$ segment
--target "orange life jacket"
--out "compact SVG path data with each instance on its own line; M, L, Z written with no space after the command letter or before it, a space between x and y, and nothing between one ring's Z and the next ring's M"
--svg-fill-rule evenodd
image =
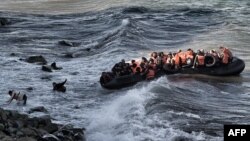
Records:
M186 55L184 52L179 52L178 54L181 59L181 63L184 64L186 64L186 58L187 60Z
M224 48L223 53L223 54L227 54L229 58L232 58L233 57L232 53L228 48Z
M155 77L155 71L153 69L149 69L146 77L147 79L151 79Z
M177 54L175 55L173 60L175 61L175 65L180 65L181 60L180 59L179 55Z
M224 53L222 60L223 65L224 64L228 64L229 62L229 55L226 53Z
M203 66L205 63L205 56L199 55L198 56L197 60L198 58L198 64L199 66Z
M187 60L189 58L193 60L194 56L193 55L193 51L186 51L185 55L186 53L186 56Z

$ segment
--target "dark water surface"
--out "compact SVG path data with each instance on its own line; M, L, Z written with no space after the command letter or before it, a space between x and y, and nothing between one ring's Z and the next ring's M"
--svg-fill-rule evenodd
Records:
M25 112L31 107L42 105L47 108L56 122L72 124L79 127L86 127L88 141L159 141L183 139L188 140L223 140L223 124L250 124L250 74L249 70L250 36L249 26L250 22L250 4L247 0L234 2L234 1L215 0L198 2L191 1L187 2L172 2L161 0L157 1L139 1L134 3L128 0L119 2L109 1L101 2L99 6L97 1L61 1L54 3L54 7L49 7L53 1L46 3L48 1L19 1L20 7L12 7L16 4L4 0L0 10L0 17L6 17L12 22L10 26L0 27L0 64L1 70L0 77L1 105L9 98L7 94L9 89L16 89L27 94L29 98L27 107L17 106L13 103L5 108ZM200 75L178 75L164 76L151 82L143 82L131 87L118 90L104 90L99 84L99 77L102 71L107 71L117 62L124 58L128 61L143 56L148 56L151 51L174 51L181 49L193 48L195 50L202 48L207 50L217 48L220 44L230 47L235 56L242 58L246 64L246 68L240 76L224 77L215 77ZM48 73L40 70L41 66L20 61L19 58L25 58L31 55L43 55L50 62L56 61L64 70ZM67 94L53 93L52 88L52 81L63 81L67 77ZM68 40L82 43L79 47L66 47L57 45L59 40ZM27 4L28 2L37 5L42 3L38 9L32 9L32 5ZM65 54L71 54L75 58L66 58ZM27 91L26 87L33 87L34 91ZM31 7L25 12L26 5ZM76 9L69 9L75 5ZM16 56L9 55L16 52ZM85 50L90 47L90 51Z

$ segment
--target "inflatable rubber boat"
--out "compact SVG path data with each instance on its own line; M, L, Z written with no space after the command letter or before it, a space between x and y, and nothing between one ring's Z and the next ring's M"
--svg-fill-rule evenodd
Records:
M245 64L244 61L236 57L234 57L232 61L229 64L225 65L217 65L213 63L211 64L213 65L207 65L207 67L197 68L187 67L183 67L180 69L176 70L172 70L164 69L160 71L157 72L156 77L156 78L164 75L177 74L177 73L186 74L201 74L217 76L226 76L237 75L241 73L244 69L245 68ZM100 78L100 82L102 87L109 89L117 89L133 85L137 83L138 82L146 80L146 77L139 74L133 74L129 75L121 76L118 77L114 77L110 80L108 82L104 82L103 77L102 75Z

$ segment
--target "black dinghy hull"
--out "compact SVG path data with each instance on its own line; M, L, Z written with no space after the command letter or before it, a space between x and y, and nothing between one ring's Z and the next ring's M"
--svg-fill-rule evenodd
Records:
M236 57L234 57L231 63L227 64L228 65L223 65L211 67L197 68L183 68L177 71L173 71L169 72L170 71L165 72L159 71L156 78L164 75L177 74L177 73L186 74L201 74L217 76L227 76L238 75L244 70L245 66L245 65L244 61ZM144 76L138 75L133 74L131 75L122 76L114 78L109 82L104 84L100 79L101 86L108 89L117 89L125 87L131 86L141 81L146 80Z

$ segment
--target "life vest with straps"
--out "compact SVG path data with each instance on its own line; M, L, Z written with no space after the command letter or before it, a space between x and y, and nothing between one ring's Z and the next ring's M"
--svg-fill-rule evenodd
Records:
M186 64L186 58L187 60L186 55L184 52L179 52L178 54L181 59L181 63L184 64Z
M179 66L181 62L180 58L178 54L176 54L173 59L175 61L175 65L178 65Z
M194 57L193 55L193 51L187 51L185 52L187 60L189 57L192 61Z
M228 64L229 62L229 55L226 53L223 54L222 63L224 64Z

